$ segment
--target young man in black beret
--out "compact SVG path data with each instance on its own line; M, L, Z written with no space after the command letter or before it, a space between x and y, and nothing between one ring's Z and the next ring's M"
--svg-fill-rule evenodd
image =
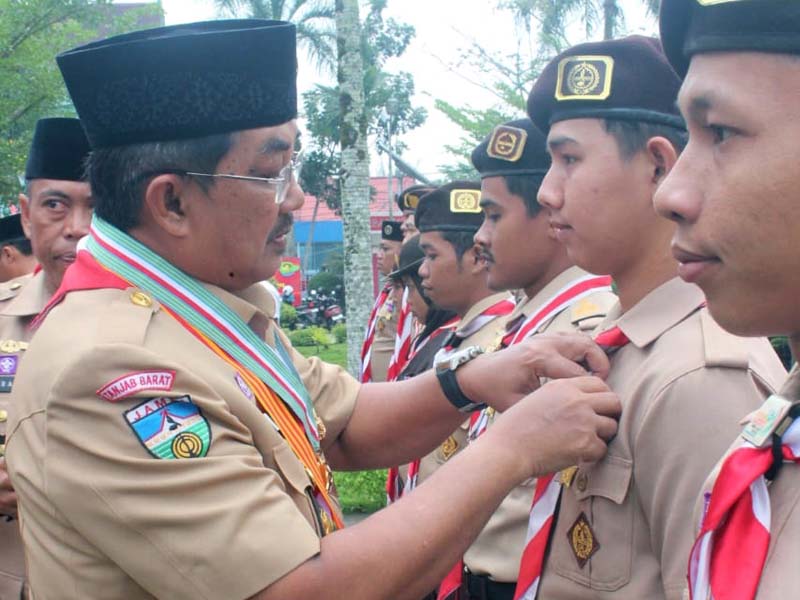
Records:
M556 239L550 226L547 213L537 201L539 186L550 164L544 136L529 119L519 119L495 127L492 132L472 153L472 162L481 177L481 205L485 218L474 238L487 265L487 284L493 290L522 290L524 294L501 332L501 347L510 345L535 334L580 331L589 332L596 326L616 299L610 288L610 278L594 276L572 265L565 249ZM481 533L465 554L463 563L462 592L466 598L509 599L513 597L528 525L528 520L535 481L529 480L512 491L494 513ZM493 410L487 408L475 421L471 437L476 437L491 426L497 416Z
M21 217L19 212L0 218L0 283L31 274L36 267L37 263L32 251L31 243L25 236L21 223ZM15 289L21 287L21 283L18 284Z
M737 338L722 330L709 315L701 290L675 277L675 263L668 249L675 225L655 214L652 203L654 193L674 164L685 140L684 125L674 106L680 82L655 39L633 36L624 39L578 45L557 57L546 67L529 96L528 111L535 124L546 133L552 164L539 190L539 201L550 211L550 222L574 263L587 271L611 274L620 300L597 329L596 341L611 354L610 385L620 396L624 406L618 435L610 445L608 457L595 464L582 464L555 477L539 477L530 540L523 557L518 591L539 587L540 598L681 599L692 531L689 523L695 496L706 474L737 429L728 414L755 409L785 375L767 340ZM549 536L551 546L545 561L540 543ZM555 520L550 528L544 518Z
M48 118L37 121L26 166L26 192L20 195L21 214L15 216L19 229L14 233L30 243L35 260L40 266L33 276L25 275L3 284L0 300L0 516L0 535L0 598L21 598L25 577L25 565L18 521L12 519L17 513L16 498L7 476L4 458L8 417L13 405L10 395L18 367L33 334L31 322L44 308L48 299L60 285L67 267L75 260L78 240L88 232L93 207L89 185L83 177L89 146L79 120L67 118Z
M256 598L260 600L312 598L387 599L418 598L432 589L478 532L505 493L524 479L583 460L599 459L616 428L618 400L591 371L604 375L608 364L604 354L580 338L531 341L489 356L464 356L454 365L401 382L361 384L339 367L299 355L271 318L273 298L258 283L278 268L293 212L303 204L303 194L296 180L296 27L277 21L228 20L160 28L110 38L61 54L57 60L92 147L88 170L96 205L89 237L42 317L16 380L6 445L9 471L18 495L32 596L39 598ZM407 497L344 532L329 468L353 470L398 464L429 452L465 419L465 410L484 400L506 411L493 428ZM542 385L538 376L581 376ZM457 516L451 498L460 499Z
M385 381L390 360L393 353L400 310L398 296L393 281L387 277L397 266L403 238L399 222L386 220L381 223L381 238L377 255L379 272L386 280L375 302L369 318L361 355L362 360L360 377L361 383Z
M795 2L768 0L717 1L663 0L661 11L661 35L669 61L684 79L678 103L687 123L690 138L683 154L655 195L655 209L678 225L671 244L680 277L701 287L712 315L728 331L743 336L788 335L795 359L800 351L800 320L796 306L800 287L800 252L796 240L800 221L796 149L800 128L800 107L796 99L800 83L800 5ZM739 600L775 600L795 597L800 586L800 490L798 404L800 400L800 379L796 364L782 390L746 419L747 424L715 468L698 496L693 523L694 540L689 563L689 592L693 600L732 598ZM725 416L733 425L745 414L729 410Z
M403 216L401 223L401 230L403 234L403 239L406 240L418 232L415 222L415 215L420 199L426 194L432 191L436 187L423 184L415 184L403 190L396 196L396 202Z

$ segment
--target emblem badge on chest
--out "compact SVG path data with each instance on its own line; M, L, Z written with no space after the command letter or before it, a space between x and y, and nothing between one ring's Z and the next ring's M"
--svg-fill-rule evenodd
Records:
M567 532L567 536L570 544L579 566L582 569L592 556L600 549L600 545L585 514L582 511L576 520Z
M0 393L7 393L11 392L19 361L19 356L15 354L0 354ZM13 352L18 352L22 348L17 347Z

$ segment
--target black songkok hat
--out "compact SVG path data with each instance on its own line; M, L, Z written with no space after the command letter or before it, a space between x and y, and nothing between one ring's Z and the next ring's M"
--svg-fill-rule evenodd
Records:
M420 232L437 231L477 232L483 221L483 212L480 206L481 193L479 183L468 181L457 181L438 188L422 197L415 215L415 224Z
M36 125L26 165L25 176L26 180L45 179L79 181L84 179L84 165L90 151L86 136L79 120L74 118L45 118L39 120Z
M407 188L396 196L396 203L401 211L416 211L417 207L422 196L434 190L435 186L420 184L416 184Z
M565 51L548 64L536 82L528 98L527 111L536 126L545 133L553 123L564 120L584 118L595 118L654 123L684 129L684 123L675 105L681 82L667 60L657 39L641 36L631 36L621 39L580 44Z
M113 37L70 50L57 57L57 62L92 148L120 146L149 142L185 139L282 124L297 116L296 77L297 70L295 26L286 22L254 19L203 22L144 30Z
M662 0L660 16L660 30L665 52L669 60L681 77L685 76L691 56L698 53L721 51L753 51L790 54L800 54L800 3L795 0Z
M25 235L21 223L21 215L19 213L0 218L0 243L5 244L11 241L21 239L25 239Z
M418 270L424 259L424 253L419 244L420 234L415 234L404 243L399 254L398 263L398 267L388 275L394 280L398 280L405 276L418 277Z
M479 173L482 179L487 177L519 175L524 176L537 176L542 179L549 168L551 160L546 148L546 138L529 119L519 119L495 127L491 134L474 149L471 156L472 164Z
M385 240L403 242L403 234L400 227L401 224L395 221L386 220L381 223L381 238Z

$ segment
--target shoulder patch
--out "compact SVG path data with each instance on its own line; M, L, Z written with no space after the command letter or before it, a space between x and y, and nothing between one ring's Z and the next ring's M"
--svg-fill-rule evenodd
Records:
M700 317L703 338L705 362L706 367L722 367L744 369L749 367L749 354L747 346L742 339L725 331L715 322L706 308L701 308Z
M572 324L582 331L589 331L594 329L605 317L610 309L617 303L617 297L613 293L606 291L602 291L590 295L573 304L571 308L570 320Z
M189 394L175 398L160 397L148 399L131 409L124 412L124 418L140 442L153 457L161 459L186 459L206 457L211 441L211 432L209 424L199 407L192 402Z
M110 402L116 402L144 391L168 391L172 389L174 383L175 371L167 370L148 370L128 373L111 381L95 391L98 396Z
M24 286L31 278L30 274L22 277L17 278L4 282L0 286L0 302L8 301L16 297L20 293Z

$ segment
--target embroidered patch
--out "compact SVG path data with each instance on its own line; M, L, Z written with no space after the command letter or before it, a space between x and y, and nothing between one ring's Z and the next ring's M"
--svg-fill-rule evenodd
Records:
M600 549L600 545L584 513L582 511L572 526L567 532L568 539L579 566L582 569L591 557Z
M444 460L448 460L458 451L459 445L455 437L451 435L445 441L441 446L441 449Z
M153 370L128 373L108 383L96 391L97 395L110 402L115 402L143 391L170 391L174 385L175 371L161 370Z
M571 466L564 469L559 473L559 477L561 484L565 487L570 487L577 471L578 467L576 466Z
M5 353L17 353L28 348L28 343L26 342L8 339L6 340L0 340L0 352Z
M255 400L255 395L251 389L239 373L236 373L234 378L239 388L250 401Z
M453 213L481 213L480 200L480 191L467 189L453 189L450 194L450 211Z
M570 56L563 59L559 62L555 96L558 101L571 100L605 100L610 96L611 91L614 62L613 58L609 56L586 55L584 56Z
M203 457L207 454L211 439L210 427L199 407L192 402L189 394L175 398L151 398L124 412L124 417L139 440L154 457L162 459L183 459Z
M504 125L495 128L492 133L487 149L487 153L490 157L511 162L517 162L521 157L523 153L527 136L527 131L523 129Z
M4 355L0 355L0 393L7 393L11 392L15 375L16 374L19 358L15 355L2 354Z

